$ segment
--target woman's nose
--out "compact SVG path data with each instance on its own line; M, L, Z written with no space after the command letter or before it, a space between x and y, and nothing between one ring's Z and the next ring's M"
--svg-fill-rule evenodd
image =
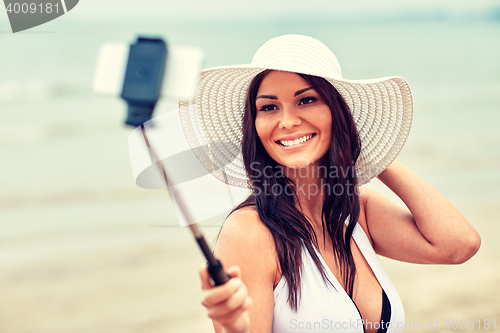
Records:
M279 128L286 129L288 129L301 124L301 120L296 111L293 107L284 107L282 110L279 124Z

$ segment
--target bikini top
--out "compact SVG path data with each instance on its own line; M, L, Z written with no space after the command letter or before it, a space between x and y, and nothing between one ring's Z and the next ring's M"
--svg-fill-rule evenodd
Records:
M274 290L274 304L273 333L323 333L338 332L361 333L365 332L365 327L379 329L378 333L384 332L391 333L398 333L402 331L404 324L404 309L400 298L392 282L386 273L361 226L357 224L353 232L353 238L381 286L383 291L383 304L381 318L381 322L375 323L365 323L362 318L356 305L333 274L317 250L316 253L324 268L327 277L332 282L333 287L324 281L320 272L306 249L302 253L303 266L301 280L301 292L297 312L293 311L287 302L288 294L288 286L283 276ZM383 326L379 325L383 322Z

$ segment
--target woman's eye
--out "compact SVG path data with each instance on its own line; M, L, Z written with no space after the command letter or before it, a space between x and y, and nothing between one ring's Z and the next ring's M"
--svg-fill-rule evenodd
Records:
M267 104L269 105L265 105L260 108L260 111L268 111L277 110L277 106L273 104Z
M316 99L318 98L312 97L305 97L300 100L299 105L303 105L310 104L318 100Z

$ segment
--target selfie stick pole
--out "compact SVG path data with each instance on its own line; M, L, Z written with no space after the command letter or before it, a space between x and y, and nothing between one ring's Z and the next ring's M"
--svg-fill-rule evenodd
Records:
M161 169L164 178L167 191L170 190L171 197L175 200L196 240L208 262L208 266L207 268L210 275L216 286L223 284L229 280L229 276L224 271L220 261L214 258L212 252L199 229L196 225L193 218L185 204L180 194L174 186L170 187L168 185L168 177L162 160L160 161ZM155 152L149 142L144 125L141 124L141 129L147 146L151 153L153 161L159 161Z
M152 114L160 95L161 87L165 70L165 64L167 56L167 45L162 39L154 38L147 38L139 37L136 43L131 45L129 55L121 97L128 103L128 108L126 124L133 126L141 126L142 132L153 162L158 161L164 178L167 191L170 189L170 193L180 209L205 257L208 262L208 271L215 285L222 285L231 278L225 273L221 264L213 255L211 250L200 231L197 227L193 218L180 194L174 186L169 188L167 172L162 161L158 159L156 154L147 137L146 131L143 124L151 119Z

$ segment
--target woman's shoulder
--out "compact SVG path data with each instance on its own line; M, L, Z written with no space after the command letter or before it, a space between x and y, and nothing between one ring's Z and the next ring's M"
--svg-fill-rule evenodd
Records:
M219 238L219 243L222 242L234 243L236 245L243 246L260 245L259 248L263 248L269 250L275 250L275 244L271 233L269 229L262 221L257 211L254 206L247 206L234 211L227 218L221 230Z
M266 276L274 283L279 265L275 244L271 233L267 226L263 223L254 207L248 206L237 210L231 213L225 222L221 230L215 250L215 254L221 261L223 265L228 267L234 265L240 266L243 274L251 275L255 272L259 272Z

